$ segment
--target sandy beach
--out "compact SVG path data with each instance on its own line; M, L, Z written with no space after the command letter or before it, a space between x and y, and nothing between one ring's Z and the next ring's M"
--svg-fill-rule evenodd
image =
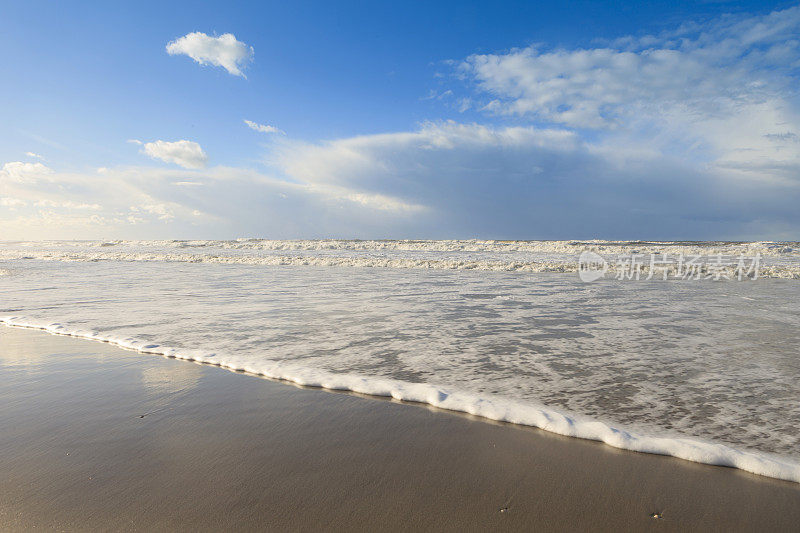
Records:
M210 530L227 529L314 530L422 529L427 530L545 529L550 530L794 530L800 518L800 486L730 469L700 465L681 460L617 450L604 445L409 404L301 388L219 368L135 353L100 343L5 327L0 328L0 428L0 495L0 520L5 531L38 528L66 530Z
M707 531L800 532L800 97L800 0L659 2L564 1L390 2L188 2L42 2L2 2L0 113L0 533L7 531Z

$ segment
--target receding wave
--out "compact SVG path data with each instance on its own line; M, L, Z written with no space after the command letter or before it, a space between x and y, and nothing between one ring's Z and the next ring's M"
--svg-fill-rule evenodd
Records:
M128 337L119 337L57 323L44 323L17 316L0 318L0 323L13 327L33 328L56 334L106 342L131 350L209 364L279 380L331 390L355 392L368 395L426 404L447 410L466 413L488 419L539 428L555 434L602 442L612 447L646 453L671 456L699 463L737 468L755 474L800 483L800 464L768 454L736 449L725 445L687 438L662 437L635 433L586 417L569 414L546 406L494 397L487 397L424 383L412 383L389 379L334 373L278 361L263 360L255 362L234 355L193 350L176 349L149 341Z

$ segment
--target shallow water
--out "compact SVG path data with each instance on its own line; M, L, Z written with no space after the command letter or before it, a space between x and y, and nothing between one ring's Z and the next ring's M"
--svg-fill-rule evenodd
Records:
M611 278L583 284L575 273L277 265L231 263L144 261L47 261L35 259L11 259L0 262L7 275L0 277L0 315L43 325L56 321L72 330L85 329L102 338L130 339L186 351L201 350L252 368L275 360L301 368L373 379L384 378L471 393L476 400L498 398L556 408L647 435L691 437L800 460L800 282L783 279L761 279L753 281L619 281ZM471 251L472 259L483 259L481 251Z

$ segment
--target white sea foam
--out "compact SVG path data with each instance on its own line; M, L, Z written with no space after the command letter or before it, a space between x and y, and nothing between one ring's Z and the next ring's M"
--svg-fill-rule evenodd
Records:
M732 467L763 476L800 483L800 463L763 453L737 449L721 444L686 438L661 437L635 433L590 418L568 414L546 406L494 397L486 397L423 383L410 383L397 380L333 373L278 361L261 360L256 363L235 355L173 348L145 340L101 334L95 331L71 327L60 323L44 323L17 316L0 318L0 323L13 327L40 329L50 333L106 342L131 350L209 364L301 385L340 391L345 391L426 404L447 410L466 413L488 419L539 428L555 434L603 442L612 447L646 453L671 456L699 463Z
M37 241L8 243L19 246L37 248L47 247L104 248L114 247L137 248L219 249L240 250L284 251L354 250L367 251L466 252L519 252L576 255L585 250L611 254L652 253L717 255L760 254L766 256L800 256L800 242L755 241L751 242L709 241L626 241L592 240L548 241L464 240L361 240L339 239L283 240L258 239L239 239L235 240L174 240L62 241Z
M284 266L307 266L527 272L577 272L580 252L593 250L609 260L609 273L614 274L618 267L613 258L635 254L645 258L642 273L650 271L646 259L652 254L676 258L680 255L709 257L722 256L731 257L760 255L764 258L758 271L759 277L772 278L800 279L800 242L668 242L590 241L513 241L447 240L441 241L279 240L243 239L231 241L68 241L0 243L0 260L30 259L64 261L103 261L176 262ZM724 269L726 276L732 276L736 266L730 265Z
M633 435L658 435L667 442L701 441L794 464L800 462L800 371L796 356L800 338L800 284L790 279L766 279L750 282L619 281L609 277L584 284L574 272L579 251L593 246L612 261L614 253L658 253L763 255L761 274L792 278L800 267L797 243L683 243L431 241L103 241L32 243L0 243L0 267L12 273L0 278L0 315L24 317L32 324L64 323L106 339L137 339L139 343L167 345L187 357L198 347L206 360L210 353L226 354L225 365L280 377L317 384L372 393L378 382L410 400L416 395L427 402L432 391L455 391L442 406L469 412L473 401L484 409L504 409L501 419L525 421L529 413L518 406L546 405L555 410L605 422L605 427L625 428ZM624 446L643 447L641 438Z

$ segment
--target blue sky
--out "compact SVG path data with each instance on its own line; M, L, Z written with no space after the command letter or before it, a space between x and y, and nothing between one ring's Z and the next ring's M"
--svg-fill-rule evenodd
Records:
M3 2L0 6L0 58L5 80L0 91L0 239L79 238L209 238L262 237L770 239L800 239L800 154L797 83L800 66L800 8L789 2L600 2L424 3L293 2L213 3Z

